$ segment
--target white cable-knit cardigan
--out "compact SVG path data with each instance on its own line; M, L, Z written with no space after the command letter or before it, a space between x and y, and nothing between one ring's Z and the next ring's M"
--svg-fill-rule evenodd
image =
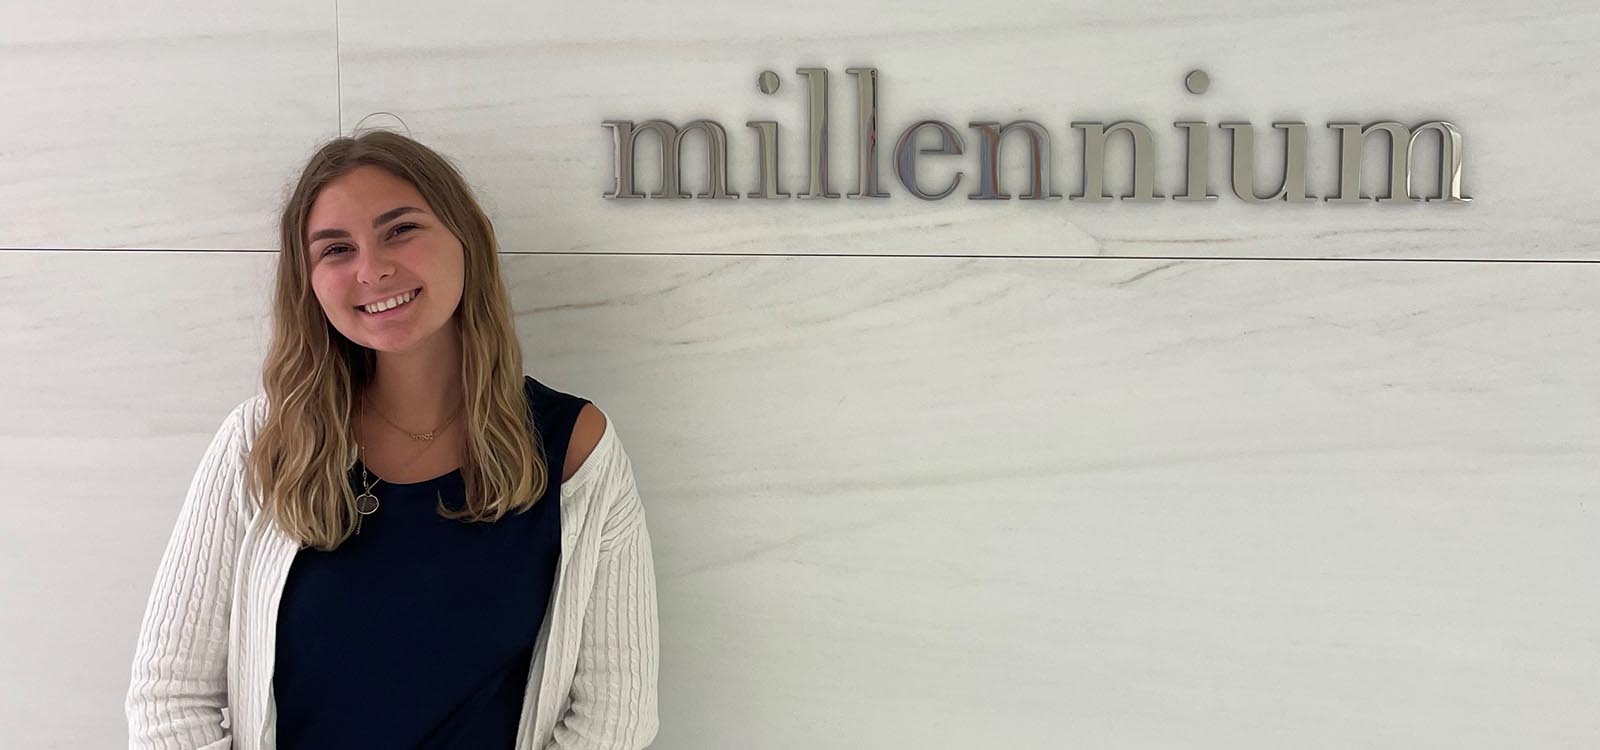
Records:
M242 480L243 460L268 411L264 393L238 405L219 428L194 475L159 566L139 634L125 706L132 749L273 750L276 746L276 717L272 683L277 606L298 545L257 509ZM562 549L548 611L537 637L516 742L518 750L635 749L647 746L657 734L658 619L651 544L630 463L608 414L602 437L580 469L560 487Z

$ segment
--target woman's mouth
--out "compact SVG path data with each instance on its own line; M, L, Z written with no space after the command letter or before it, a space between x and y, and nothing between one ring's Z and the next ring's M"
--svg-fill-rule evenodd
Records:
M423 289L419 288L370 306L359 306L355 308L365 316L377 319L384 319L398 316L420 296Z

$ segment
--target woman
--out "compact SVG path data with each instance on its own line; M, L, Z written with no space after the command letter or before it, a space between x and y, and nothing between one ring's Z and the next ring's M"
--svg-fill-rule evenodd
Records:
M657 612L650 540L630 464L613 424L593 404L525 377L492 226L459 173L443 157L403 135L376 131L328 142L310 159L282 213L272 339L263 374L264 392L245 401L223 422L195 474L161 562L143 621L125 706L132 748L641 748L657 735Z

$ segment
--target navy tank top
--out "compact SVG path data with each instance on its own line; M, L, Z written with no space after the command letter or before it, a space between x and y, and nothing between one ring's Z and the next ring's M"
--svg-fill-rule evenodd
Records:
M293 559L279 607L273 680L278 746L284 750L319 748L513 748L519 723L535 642L545 616L560 555L560 483L570 436L585 399L551 389L527 376L524 389L534 425L542 440L549 479L546 491L533 508L489 524L449 520L436 514L436 502L456 510L464 504L464 481L459 469L433 479L407 484L376 483L380 509L362 519L361 532L330 553L302 547ZM360 462L350 472L353 486L361 482Z

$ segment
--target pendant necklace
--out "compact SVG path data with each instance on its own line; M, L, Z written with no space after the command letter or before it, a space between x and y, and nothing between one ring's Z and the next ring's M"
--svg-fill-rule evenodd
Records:
M369 483L367 468L364 458L364 448L358 439L358 458L362 466L362 491L356 498L356 509L358 514L356 520L355 535L360 533L362 518L376 512L380 506L379 499L372 491L381 479L374 476ZM434 445L435 438L453 423L461 411L459 407L456 411L443 425L424 433L412 433L396 425L379 411L374 408L374 412L381 418L396 429L408 435L410 439L427 443L412 458L413 462ZM362 413L364 418L367 402L363 395L362 402Z

